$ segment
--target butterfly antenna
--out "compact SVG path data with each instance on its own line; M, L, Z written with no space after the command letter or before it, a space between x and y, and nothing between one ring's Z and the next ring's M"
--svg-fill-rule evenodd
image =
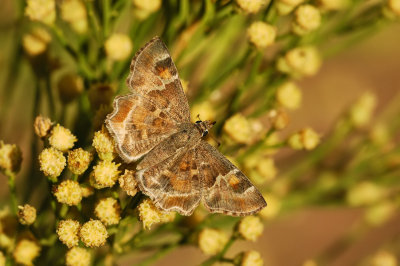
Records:
M198 115L196 117L198 121L202 121L200 118L200 114L196 114Z

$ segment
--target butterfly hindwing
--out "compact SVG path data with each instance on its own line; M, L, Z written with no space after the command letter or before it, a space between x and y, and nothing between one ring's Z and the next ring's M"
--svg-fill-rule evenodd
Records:
M266 206L266 203L260 192L257 189L240 170L236 167L217 150L205 141L203 141L196 147L197 161L200 162L200 177L202 181L202 196L205 207L212 212L230 214L228 215L242 216L254 214Z

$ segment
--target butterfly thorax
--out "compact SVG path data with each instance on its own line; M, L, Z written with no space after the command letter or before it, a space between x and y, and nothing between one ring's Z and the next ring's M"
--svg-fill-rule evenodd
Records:
M209 130L211 129L216 122L214 121L207 120L203 121L199 120L200 121L196 121L194 125L195 125L200 132L201 136L204 137L208 134Z

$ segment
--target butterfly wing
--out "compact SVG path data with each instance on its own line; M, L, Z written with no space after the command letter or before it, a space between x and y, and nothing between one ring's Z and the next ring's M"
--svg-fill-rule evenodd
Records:
M197 160L200 165L199 173L202 184L202 196L205 207L211 211L209 212L223 213L236 216L242 216L254 214L266 206L266 203L260 192L257 189L240 170L236 167L217 150L212 146L203 140L196 148Z
M187 99L184 93L178 74L176 67L164 43L156 36L150 41L140 50L136 54L131 63L130 70L130 74L127 79L128 86L134 91L153 102L157 106L162 109L173 118L177 122L190 122L190 111Z
M106 125L108 130L114 138L117 150L122 159L128 163L137 160L150 151L150 150L164 139L177 131L177 123L168 116L163 110L156 107L152 102L141 96L136 94L128 94L128 95L116 97L114 101L114 109L112 113L107 116Z
M167 139L162 143L154 148L137 167L136 177L140 190L151 198L157 207L165 211L176 211L183 215L190 215L199 204L201 197L201 184L198 172L198 162L195 160L196 154L195 148L183 146L176 150L172 148L177 146L175 142L171 139Z

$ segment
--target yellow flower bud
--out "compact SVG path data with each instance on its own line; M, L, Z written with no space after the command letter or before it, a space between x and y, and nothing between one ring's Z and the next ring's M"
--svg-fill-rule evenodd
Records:
M369 266L396 266L398 265L396 255L388 251L383 250L379 250L381 251L376 252L370 260Z
M51 35L44 29L40 27L36 27L29 33L24 35L22 40L22 44L25 51L28 55L32 56L36 56L41 54L45 52L51 40Z
M120 172L117 168L121 165L110 161L100 161L97 165L93 167L93 171L91 174L92 178L93 177L92 181L95 188L99 188L112 187L118 179L119 177Z
M86 9L84 3L79 0L66 0L62 2L61 3L61 18L70 24L73 29L77 32L81 34L85 33L87 30L88 26Z
M132 50L132 43L128 35L116 33L114 34L113 34L106 40L105 45L105 50L108 57L113 60L117 61L121 61L126 59L130 57Z
M294 48L286 53L284 57L279 58L277 62L277 69L282 72L289 74L294 77L311 76L317 73L321 65L321 59L316 47L306 46L304 47L300 47Z
M216 112L213 104L209 101L203 101L205 102L197 103L191 108L191 116L194 121L193 122L197 121L199 116L201 120L215 120L216 116Z
M67 219L69 220L61 220L58 225L57 228L57 233L59 240L69 248L78 245L79 239L79 231L81 226L79 222L75 220Z
M145 1L139 0L134 0L132 1L135 8L134 11L135 16L139 19L143 20L145 19L151 14L155 12L160 9L162 2L161 0L149 0Z
M89 251L87 249L79 247L74 247L68 251L65 258L66 262L66 266L90 266L91 264L91 255Z
M255 13L259 12L260 9L268 5L270 1L271 0L236 0L236 2L241 9L246 13Z
M117 200L113 198L109 197L107 198L101 199L96 205L95 209L95 213L96 217L100 219L103 224L107 226L112 225L118 224L121 218L120 214L121 210L120 206Z
M0 251L0 266L5 266L6 264L6 258L3 253L3 252Z
M255 216L249 216L242 218L242 219L239 223L238 227L238 231L239 233L244 239L249 240L254 242L255 241L261 236L264 228L264 226L259 217Z
M81 227L80 232L80 237L82 242L88 247L98 247L103 246L106 242L107 237L108 239L108 233L105 226L98 220L89 220L91 221L87 222Z
M349 189L347 193L346 198L347 201L350 206L360 206L369 205L377 202L383 198L386 194L386 190L383 188L369 181L364 181L359 183L350 189Z
M51 147L51 148L44 149L40 154L39 156L40 170L48 177L54 180L60 175L64 168L66 164L66 160L61 151L56 150L56 149Z
M233 140L238 143L247 144L251 142L252 140L251 138L252 134L251 125L248 119L241 114L237 113L226 121L223 127L224 132Z
M388 200L386 200L373 205L368 208L367 209L365 213L365 219L368 224L375 226L379 226L388 221L395 214L396 210L396 205L392 202Z
M40 115L36 117L34 123L34 128L36 135L40 137L40 138L44 138L47 137L52 127L52 123L50 119L46 117Z
M81 186L81 191L83 199L84 198L88 197L94 194L94 190L93 187L87 186Z
M100 159L104 160L111 161L116 157L115 145L113 139L106 130L103 130L95 132L92 145L96 150L98 154Z
M20 223L24 225L30 225L34 223L36 219L36 209L32 206L28 204L23 205L25 206L18 206L18 218Z
M72 134L70 130L64 127L57 124L52 130L49 140L50 145L60 151L65 152L73 147L75 142L77 141L77 138Z
M42 22L46 24L52 24L55 22L56 16L55 4L55 0L27 0L27 4L25 10L25 15L27 16L32 20L34 20Z
M34 241L26 239L21 239L17 244L13 252L13 256L15 260L16 263L26 265L33 265L33 262L35 258L39 256L41 249L41 247Z
M258 48L262 49L267 47L271 45L275 42L277 31L276 27L261 21L256 21L258 22L253 22L247 30L247 34L250 42Z
M263 266L264 264L264 262L259 252L252 250L251 251L247 251L243 253L240 254L240 259L241 257L239 264L241 266Z
M302 96L301 90L299 88L295 83L291 82L286 82L284 83L278 87L276 94L276 98L278 103L283 107L290 109L296 109L300 107Z
M302 144L305 150L311 150L313 149L318 145L320 141L320 137L313 129L309 128L305 128L299 132L300 134Z
M58 89L60 98L63 103L68 103L74 100L75 99L83 92L84 88L83 80L80 76L73 74L68 73L70 74L66 74L61 77L57 84Z
M91 160L92 162L93 157L92 153L91 153L80 148L79 148L69 151L68 152L68 167L70 171L74 174L79 175L83 174L87 169L89 167Z
M275 217L279 214L281 207L281 201L278 197L273 195L273 194L268 193L267 195L263 195L266 200L268 204L267 207L263 208L259 213L260 216L265 219L271 219Z
M20 168L22 160L22 155L21 151L17 145L13 144L4 144L4 142L0 140L0 169L2 170L14 172L18 172Z
M400 0L387 0L386 4L383 8L383 14L388 18L392 20L398 19L400 16Z
M303 149L304 147L302 142L300 133L294 133L296 134L292 134L288 139L288 144L292 149L299 150Z
M229 239L227 235L222 231L216 229L206 228L200 231L198 238L198 245L200 249L204 254L209 255L214 255L221 251L226 243L227 243Z
M293 32L299 35L304 35L309 33L310 32L315 30L320 26L321 22L321 15L319 10L315 7L311 5L307 4L303 5L302 5L296 9L295 16L295 20L292 26L292 28Z
M130 170L125 170L124 174L120 176L119 180L119 184L122 189L123 190L130 196L135 196L138 190L137 182L134 175L134 171Z
M173 221L175 218L176 213L174 212L165 212L158 209L153 203L150 199L144 199L138 207L140 220L141 220L143 224L143 228L149 230L153 224L165 223Z
M80 186L78 182L71 180L66 180L62 182L59 185L54 188L54 195L57 199L58 202L69 205L70 206L77 205L81 202L82 198L82 191Z
M375 108L377 103L376 96L370 92L365 92L354 104L351 108L350 111L350 120L354 126L358 128L361 127L366 126L370 121L373 112Z
M277 130L281 130L285 128L289 123L289 117L287 113L285 111L281 110L273 110L268 113L268 115L270 120L273 128ZM286 100L287 99L285 95L280 96ZM289 103L293 103L293 101L289 101Z

